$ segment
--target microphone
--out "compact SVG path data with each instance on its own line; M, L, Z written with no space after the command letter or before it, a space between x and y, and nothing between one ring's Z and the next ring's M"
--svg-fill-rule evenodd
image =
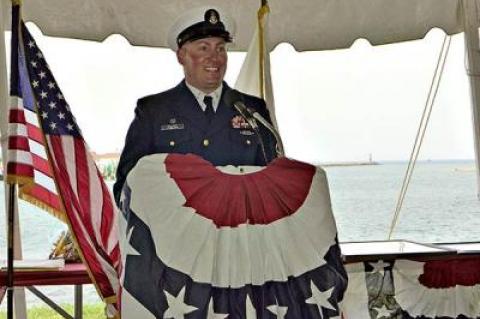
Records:
M239 91L232 89L225 92L224 100L227 105L233 105L236 110L241 114L258 134L258 126L256 120L257 120L273 134L276 140L277 144L277 155L283 157L284 155L284 150L282 141L280 136L276 129L261 115L255 110L246 106L242 101L242 97ZM260 140L262 144L263 146L263 141Z

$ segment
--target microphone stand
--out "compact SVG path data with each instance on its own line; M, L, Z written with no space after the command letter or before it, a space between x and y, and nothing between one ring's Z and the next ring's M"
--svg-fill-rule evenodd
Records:
M243 104L235 103L233 104L236 110L240 113L242 117L244 117L255 132L257 136L265 162L265 165L267 165L268 161L263 140L260 134L258 125L252 113Z
M277 156L280 157L284 157L285 155L284 150L283 143L279 134L277 130L262 116L257 112L249 109L248 111L250 112L254 119L258 120L261 124L267 128L274 136L276 140L276 148Z
M242 98L239 92L235 90L229 89L225 94L224 98L227 105L233 105L236 110L244 117L253 129L257 135L260 143L265 161L267 164L267 158L265 150L265 146L258 129L257 120L267 129L271 132L276 140L276 152L278 157L284 157L285 154L282 140L277 130L262 116L255 110L248 107L242 102Z

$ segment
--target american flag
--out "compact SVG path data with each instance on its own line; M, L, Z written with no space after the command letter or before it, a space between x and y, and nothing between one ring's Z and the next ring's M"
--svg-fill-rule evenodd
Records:
M80 252L99 293L104 300L110 304L116 301L115 295L118 289L117 267L119 263L119 250L116 220L117 214L111 195L98 170L67 103L54 78L43 55L19 15L19 6L12 6L12 53L11 84L11 106L9 120L9 147L7 169L7 181L19 183L21 196L57 214L63 212L78 245Z
M38 118L34 106L33 96L29 94L22 94L22 92L29 93L30 87L24 55L19 46L18 28L12 29L10 105L9 118L9 127L7 177L7 182L19 184L19 197L33 203L65 221L65 216L58 196L45 149L43 135L38 122ZM18 21L18 7L12 11L12 21Z

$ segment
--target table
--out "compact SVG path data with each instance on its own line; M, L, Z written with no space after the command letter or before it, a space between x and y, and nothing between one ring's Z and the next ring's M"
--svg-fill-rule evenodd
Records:
M25 287L62 316L67 319L81 319L83 315L82 314L83 300L82 285L92 283L84 265L80 263L75 263L73 264L66 264L64 268L56 270L46 270L36 271L15 269L14 276L14 286L21 287ZM74 285L74 317L69 314L52 300L37 289L36 286L46 286L48 285ZM0 286L5 286L7 279L7 272L4 270L0 270Z

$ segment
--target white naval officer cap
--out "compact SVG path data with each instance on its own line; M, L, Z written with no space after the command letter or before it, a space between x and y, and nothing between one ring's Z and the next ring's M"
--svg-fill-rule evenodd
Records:
M231 42L235 29L235 23L233 19L220 9L216 7L208 6L210 7L200 7L189 10L178 17L171 27L168 34L168 46L175 51L187 42L210 37L221 37L227 42Z

